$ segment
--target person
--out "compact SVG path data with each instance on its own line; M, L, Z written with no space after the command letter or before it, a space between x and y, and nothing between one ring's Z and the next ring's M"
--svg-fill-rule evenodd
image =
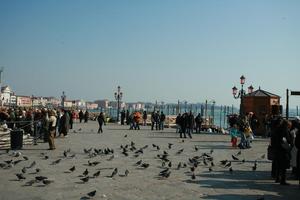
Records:
M259 120L255 113L252 113L252 115L250 115L250 126L252 130L253 135L255 136L256 134L256 132L260 124L259 125Z
M196 133L200 133L201 132L202 124L203 121L200 112L195 119L196 127Z
M299 152L300 146L300 130L298 129L296 133L295 144L296 149L297 147L297 151L296 166L296 174L299 181L299 187L300 185L300 150Z
M130 124L130 120L129 117L130 119L130 114L129 110L126 110L126 124L129 125Z
M159 130L164 130L164 124L166 117L164 113L162 112L164 111L161 111L160 118L159 126Z
M99 132L103 133L103 129L102 128L103 124L106 125L105 122L104 116L102 111L101 113L100 111L99 117L98 115L97 119L99 126L98 133L101 133Z
M121 112L121 125L124 125L124 123L126 115L124 108Z
M67 136L69 129L69 124L70 118L68 112L66 110L62 110L63 115L60 120L60 131L58 136L61 136L63 133L63 136Z
M239 136L238 132L239 133L237 124L234 124L230 129L231 142L232 146L232 147L236 148L237 146L238 134Z
M135 130L140 130L140 129L139 125L141 116L140 111L139 113L138 111L134 113L133 120Z
M154 110L151 114L151 130L154 130L155 120L155 114Z
M84 114L84 123L87 123L89 119L89 113L87 109Z
M54 111L52 110L50 111L49 112L49 121L48 136L49 150L53 150L56 149L54 142L55 133L56 129L56 119L55 115L56 115Z
M69 118L69 129L73 129L73 124L74 120L73 115L74 117L74 111L69 110L71 111L68 112Z
M143 126L146 126L147 124L147 113L145 110L143 113Z
M176 123L175 121L176 125L176 133L179 133L181 131L180 122L181 118L181 114L179 113L176 118Z
M79 121L81 124L84 117L84 114L82 110L80 110L79 115Z
M275 175L276 180L275 181L276 183L280 183L282 185L289 185L286 181L286 170L291 167L290 166L290 157L291 159L290 152L292 144L291 137L290 133L291 123L290 121L283 119L285 120L282 120L279 126L271 138L271 145L273 149L275 155L274 160L276 164L277 169Z
M41 131L43 139L45 143L48 142L49 136L48 137L49 133L48 134L49 130L49 120L48 113L47 111L43 109L42 112L41 128Z

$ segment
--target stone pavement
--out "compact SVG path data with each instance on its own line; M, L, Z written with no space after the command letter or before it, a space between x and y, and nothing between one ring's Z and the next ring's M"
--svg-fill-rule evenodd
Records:
M271 163L265 158L260 157L267 152L268 139L257 138L252 144L253 148L244 150L237 157L241 160L245 159L245 162L235 161L231 157L240 151L230 147L230 139L228 135L205 134L194 134L192 139L180 139L173 129L166 129L162 132L156 131L151 131L149 127L141 127L141 131L128 130L128 126L112 125L104 126L104 134L97 134L97 125L95 121L87 124L75 124L68 137L55 139L57 149L53 151L48 151L48 144L39 143L35 146L26 146L20 151L22 155L18 157L12 157L12 151L7 154L4 150L0 152L0 163L9 160L22 160L22 156L27 156L30 160L22 161L9 169L0 169L0 199L28 200L51 199L87 199L87 193L96 190L96 195L90 199L132 200L147 199L152 200L157 199L188 200L203 199L230 200L234 199L253 200L260 198L273 200L286 199L291 200L300 198L300 190L295 180L288 180L291 186L281 186L275 183L270 177ZM196 177L193 181L188 158L200 156L204 153L210 154L211 149L215 164L209 172L210 161L207 166L201 162L194 172ZM171 173L169 178L159 178L157 174L164 169L161 160L157 158L157 154L162 154L164 150L168 152L171 163ZM114 158L109 155L98 155L92 158L84 152L84 148L88 149L92 147L99 149L109 148L114 149ZM134 152L128 151L128 156L122 155L121 145L130 145L132 140L137 150L147 145L142 154L136 158ZM37 175L47 177L55 182L48 185L39 182L29 186L24 186L27 181L34 180ZM30 165L35 160L37 165L27 170L24 175L26 179L19 182L15 174L21 172L22 168ZM87 183L83 183L80 179L87 168L90 176L100 170L100 176L96 178L91 178ZM225 159L232 162L232 172L227 168L221 166L219 161ZM134 164L139 160L150 165L146 170ZM188 164L186 168L176 169L179 162ZM110 176L114 168L118 168L118 174L111 179ZM88 162L100 161L98 165L89 167ZM57 159L62 159L56 166L50 164ZM67 153L67 159L62 152L70 148L71 152ZM257 160L257 171L252 170L255 160ZM46 160L41 153L45 153L50 158ZM77 167L74 172L68 171L73 166ZM173 143L172 149L168 149L168 143ZM160 150L153 148L152 144L158 145ZM129 171L128 177L124 176L125 170ZM180 155L176 154L180 149L184 149ZM36 173L35 168L40 168L40 172ZM195 145L199 150L195 151ZM75 154L74 158L70 157Z

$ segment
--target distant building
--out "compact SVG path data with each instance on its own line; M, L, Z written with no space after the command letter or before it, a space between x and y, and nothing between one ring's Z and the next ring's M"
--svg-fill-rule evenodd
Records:
M118 102L116 101L113 101L109 102L109 107L113 108L117 108L118 106ZM122 109L126 107L126 103L121 101L120 104L120 109Z
M83 100L75 100L75 108L78 109L86 109L86 105L87 106L85 101Z
M144 110L145 108L145 104L141 102L137 102L135 103L127 103L127 107L128 109L137 110Z
M64 103L64 108L69 109L76 107L75 106L75 101L67 100L65 100Z
M14 105L16 102L15 96L13 92L9 86L5 86L1 87L1 96L0 94L1 100L0 98L1 102L1 106L7 106Z
M98 109L98 104L97 103L87 102L86 103L86 108L89 110L94 110Z
M17 106L22 107L32 107L32 98L29 96L17 96L16 103L17 101Z
M56 108L60 106L61 102L60 100L54 97L44 97L45 101L46 99L46 104L45 106L49 108Z
M105 99L103 100L97 100L93 102L96 103L98 106L98 108L107 109L109 106L109 100Z

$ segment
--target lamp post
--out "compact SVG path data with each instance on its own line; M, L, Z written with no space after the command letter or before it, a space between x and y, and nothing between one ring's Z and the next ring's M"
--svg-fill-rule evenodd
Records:
M120 106L120 102L122 98L123 94L121 91L121 87L119 85L117 88L117 92L114 93L115 98L117 101L117 122L119 122L119 118Z
M238 91L238 90L235 85L232 89L233 98L234 97L236 99L240 98L241 99L240 104L240 115L244 115L243 104L243 100L244 96L246 93L244 89L243 88L243 87L245 83L246 78L242 75L240 78L241 90ZM248 93L252 93L254 88L253 87L252 85L248 87Z

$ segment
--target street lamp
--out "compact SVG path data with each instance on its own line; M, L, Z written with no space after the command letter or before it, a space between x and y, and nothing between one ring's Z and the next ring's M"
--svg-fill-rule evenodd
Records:
M119 122L119 118L120 106L120 102L122 98L123 94L120 90L121 90L121 88L119 85L117 88L117 92L114 93L115 98L117 101L117 122Z
M235 85L232 89L233 98L234 97L236 99L240 98L241 99L240 106L240 115L243 115L244 114L243 105L243 100L244 96L246 93L246 92L243 88L243 87L245 83L246 78L242 75L240 78L241 90L238 91L238 90ZM248 93L252 93L254 88L253 87L252 85L248 87Z

